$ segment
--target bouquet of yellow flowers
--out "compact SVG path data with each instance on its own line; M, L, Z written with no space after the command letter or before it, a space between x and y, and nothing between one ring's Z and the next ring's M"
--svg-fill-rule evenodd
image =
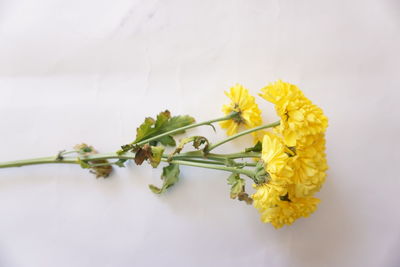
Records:
M78 164L83 168L88 169L98 177L108 177L113 170L113 166L124 167L127 161L132 160L138 165L148 162L155 169L162 163L166 163L161 173L162 185L158 187L154 185L148 186L154 193L161 194L178 182L180 171L179 166L184 165L230 172L227 182L230 186L230 197L253 205L260 212L262 222L270 223L277 228L291 224L300 217L306 217L316 210L319 199L313 196L319 191L325 180L328 167L325 150L325 132L328 125L327 119L322 110L308 99L297 86L278 80L261 89L260 96L274 105L280 121L267 124L262 123L261 112L255 100L244 87L238 84L231 88L226 94L232 102L223 106L224 117L197 123L192 116L172 116L168 110L158 114L156 118L147 117L137 129L136 137L134 141L121 147L117 152L100 154L91 146L84 144L77 145L70 151L60 151L54 156L0 163L0 168L15 167L37 164L55 163L66 164ZM186 136L177 143L174 136L193 128L205 125L213 126L217 121L227 132L228 137L218 142L212 143L205 136ZM226 154L212 153L216 148L237 138L249 134L253 136L255 144L238 152ZM245 191L245 177L252 180L255 193L250 195ZM191 151L182 152L183 148L191 144L195 148ZM173 147L169 153L164 152L166 147ZM266 131L269 127L273 131Z

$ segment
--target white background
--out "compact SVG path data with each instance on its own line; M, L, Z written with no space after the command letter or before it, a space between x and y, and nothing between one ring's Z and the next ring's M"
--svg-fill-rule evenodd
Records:
M175 114L191 114L199 121L220 116L221 105L228 101L222 92L239 81L255 94L269 82L281 79L299 85L308 97L324 109L331 122L327 133L329 170L327 183L318 195L323 201L311 218L298 220L294 225L277 230L260 222L255 208L229 199L226 173L182 167L181 182L163 196L152 195L146 185L159 182L160 171L147 166L119 169L108 179L98 179L76 166L46 165L0 170L0 266L98 266L319 266L400 266L399 151L400 30L400 2L395 0L368 1L290 1L212 0L126 1L0 0L0 161L53 155L82 141L92 144L102 152L114 151L134 138L136 128L144 118L167 108ZM266 122L273 122L276 116L268 103L258 98ZM207 127L190 132L207 135L214 141L224 137L224 132L220 130L215 134ZM250 140L245 138L221 148L219 151L238 151Z

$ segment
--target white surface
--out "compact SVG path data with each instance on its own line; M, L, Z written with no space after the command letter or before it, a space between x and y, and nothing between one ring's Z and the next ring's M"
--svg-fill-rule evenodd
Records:
M86 171L74 166L36 166L0 170L0 266L98 266L365 266L400 266L399 155L399 89L400 1L237 1L143 1L29 1L1 0L0 5L0 79L1 161L51 155L82 141L92 144L102 152L115 151L119 146L132 140L136 127L144 118L166 108L177 114L192 114L199 121L220 116L220 106L227 101L222 92L238 81L255 92L267 83L280 78L299 85L310 98L324 109L330 120L328 135L329 178L319 196L322 200L319 210L308 219L301 219L292 226L277 230L261 223L255 209L229 199L224 172L182 168L182 180L168 193L159 197L149 191L146 184L159 182L159 170L131 165L125 169L118 169L109 180L95 179ZM259 100L266 122L274 119L271 106ZM207 127L194 132L210 135L214 141L225 136L221 130L216 135ZM227 151L241 148L245 140L221 148Z

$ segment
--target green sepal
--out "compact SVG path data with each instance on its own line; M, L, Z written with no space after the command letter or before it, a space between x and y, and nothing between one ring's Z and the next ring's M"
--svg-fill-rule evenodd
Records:
M265 171L265 169L263 161L260 160L257 164L255 168L255 172L254 181L256 184L261 184L267 182L269 178L269 174Z
M262 150L262 144L259 140L255 145L255 146L248 148L245 149L245 152L261 152Z
M163 181L162 187L160 188L157 187L153 185L149 185L150 190L154 193L159 194L163 193L170 187L177 183L179 179L180 169L179 170L179 165L175 164L171 164L163 168L163 172L162 173L161 178Z

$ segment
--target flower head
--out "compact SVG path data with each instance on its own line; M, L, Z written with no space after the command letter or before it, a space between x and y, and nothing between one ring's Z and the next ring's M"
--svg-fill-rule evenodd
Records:
M292 164L294 171L293 179L295 191L295 196L300 197L309 196L320 190L321 187L325 181L326 175L326 171L328 168L325 150L325 138L323 133L318 135L312 135L307 137L307 144L299 144L296 148L296 154L293 158Z
M328 124L327 118L319 107L313 104L309 99L305 97L301 90L296 86L292 84L283 82L280 80L263 88L260 96L274 104L277 112L281 119L281 123L278 129L281 133L286 144L291 147L296 145L297 141L301 140L308 135L313 135L325 132Z
M293 175L293 171L289 163L289 150L283 142L280 137L272 133L267 132L264 136L262 147L262 151L261 158L264 164L264 168L267 172L271 180L272 181L277 184L286 184L291 183L291 176Z
M231 103L228 105L224 105L222 111L227 115L233 112L238 112L238 116L232 119L221 122L220 124L222 128L227 129L227 134L230 135L237 133L239 126L243 125L247 128L252 128L261 125L262 121L261 115L261 111L258 106L255 102L255 98L248 93L248 90L241 85L238 84L233 87L231 87L229 92L224 93L231 99Z
M277 81L262 89L262 97L273 103L278 114L281 118L280 125L275 128L273 133L265 133L263 138L261 158L268 178L266 183L255 186L256 192L253 196L253 203L260 213L262 222L270 223L277 228L292 224L297 218L309 216L317 207L320 200L312 196L322 187L326 177L327 163L325 149L325 133L327 126L327 119L320 108L307 99L297 86L281 81Z
M265 223L271 223L275 228L279 228L285 225L290 225L296 220L301 217L307 217L316 210L319 199L312 197L307 197L301 198L291 197L286 188L269 184L255 186L257 192L252 196L254 207L261 213L261 220Z
M259 209L263 210L276 205L281 201L281 197L285 196L288 192L287 188L286 188L282 186L270 182L266 183L257 185L253 185L253 186L256 190L256 192L252 195L253 201L254 206L258 209Z

